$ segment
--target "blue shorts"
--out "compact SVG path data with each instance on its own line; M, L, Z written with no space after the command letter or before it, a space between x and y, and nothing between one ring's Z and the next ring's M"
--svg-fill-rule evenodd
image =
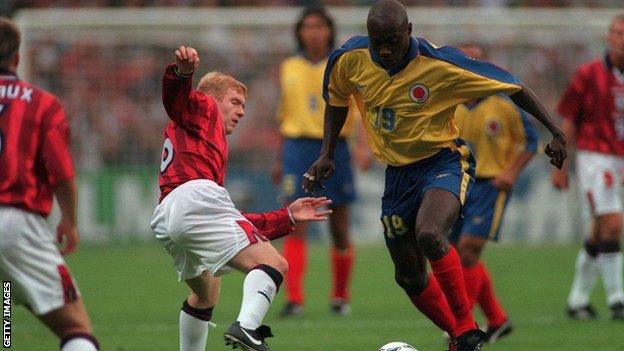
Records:
M320 153L322 144L322 140L317 139L299 138L295 139L291 138L285 138L282 150L282 181L280 193L280 201L287 203L291 202L298 198L308 196L302 188L302 176L317 159ZM340 205L353 202L356 196L354 185L354 181L348 144L345 139L340 138L337 143L335 153L335 173L328 179L323 182L324 189L317 196L325 196L331 199L334 205Z
M388 247L400 244L402 239L415 235L415 227L416 217L424 194L427 189L436 188L447 190L456 196L463 205L469 191L474 176L475 160L469 147L463 140L459 139L455 143L456 147L452 149L447 148L430 157L405 166L396 167L388 165L386 172L384 193L382 199L382 207L381 220L384 226L384 232L385 242Z
M456 243L462 234L479 237L496 241L499 239L499 233L503 217L509 198L509 194L505 192L497 190L492 184L491 179L477 179L474 184L463 209L463 217L457 221L450 235L449 240Z

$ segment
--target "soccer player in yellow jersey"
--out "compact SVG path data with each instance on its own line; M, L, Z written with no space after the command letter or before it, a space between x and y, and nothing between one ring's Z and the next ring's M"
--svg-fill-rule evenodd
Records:
M354 95L363 114L364 123L373 152L387 166L381 216L387 246L395 266L395 280L406 292L416 307L451 336L451 349L462 351L477 351L485 337L474 321L465 287L459 255L445 237L458 217L474 174L474 160L468 146L460 139L453 118L457 105L470 100L499 93L507 93L516 104L539 120L554 136L545 151L554 166L561 167L566 155L564 135L534 94L513 75L491 64L470 58L457 49L450 47L436 47L423 38L411 38L412 29L404 6L395 0L380 0L370 10L367 21L368 36L355 36L330 55L325 73L324 96L326 103L324 138L320 156L304 175L304 188L314 193L333 172L336 143L347 114L348 96ZM427 259L434 274L427 274Z
M329 54L334 47L335 35L333 20L322 7L311 7L304 10L295 26L295 32L299 53L284 60L280 68L280 78L281 96L277 116L280 123L281 147L272 170L273 183L281 185L281 198L289 203L304 195L301 185L301 176L315 160L321 148L323 133L323 120L324 102L322 96L323 75ZM333 283L330 306L332 311L338 314L349 314L349 284L354 258L354 253L349 231L349 205L355 198L355 193L348 139L356 136L356 116L350 115L340 134L337 146L336 157L339 161L333 178L325 184L324 195L332 199L332 214L329 221L330 232L333 244L331 256ZM294 234L284 240L283 253L289 265L289 270L285 277L286 295L287 302L281 314L286 317L300 315L304 304L303 281L307 258L306 238L307 224L302 222L296 225ZM369 167L371 157L364 137L358 139L354 156L356 162L363 168ZM357 107L350 110L357 111Z
M537 151L538 134L535 128L529 120L527 114L515 105L507 96L498 94L483 98L475 99L458 106L455 115L455 122L459 130L460 137L468 141L477 158L475 181L462 209L463 217L456 222L449 239L456 245L464 271L464 277L466 288L471 304L478 303L487 318L486 341L492 344L499 338L509 334L513 329L512 325L494 294L491 278L480 257L488 239L497 241L504 212L513 186L520 172ZM478 59L485 59L484 49L475 43L458 47L469 56Z

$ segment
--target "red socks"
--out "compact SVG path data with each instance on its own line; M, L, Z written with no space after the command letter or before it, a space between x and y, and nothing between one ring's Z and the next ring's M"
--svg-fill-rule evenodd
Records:
M463 269L461 265L459 257L454 247L452 245L447 254L441 258L436 260L429 260L434 274L440 285L456 320L456 330L455 335L459 336L468 331L477 327L472 314L470 303L466 290L464 282Z
M303 279L306 268L307 260L307 247L305 239L295 236L289 236L284 239L283 250L283 255L289 265L289 269L285 277L286 297L287 301L302 305L303 305Z
M354 259L354 250L352 246L345 249L347 250L342 251L332 246L331 252L332 270L333 283L332 298L337 299L341 299L344 301L348 301L349 297L349 286L352 270Z
M482 282L480 291L478 297L478 302L487 319L488 326L501 326L507 319L504 311L500 305L494 294L493 285L488 271L483 263L480 260L475 267L478 267L481 277Z
M467 293L469 298L471 308L473 307L477 300L481 290L482 284L482 270L479 265L480 261L478 264L471 267L463 267L464 277L465 284Z
M455 331L455 318L441 289L434 275L430 275L427 287L418 295L408 295L413 304L426 316L440 328L448 333L453 338Z

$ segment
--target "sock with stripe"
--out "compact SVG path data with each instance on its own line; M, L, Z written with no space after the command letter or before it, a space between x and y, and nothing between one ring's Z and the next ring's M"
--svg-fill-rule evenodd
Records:
M179 317L180 341L180 351L204 351L206 347L209 322L212 317L213 307L202 309L193 307L189 305L187 300L184 300Z
M282 274L271 266L260 264L249 271L245 278L243 285L243 294L241 310L237 319L243 328L256 330L259 327L269 308L282 282L283 278Z
M583 307L589 304L590 295L599 275L599 269L597 259L600 246L596 243L592 243L586 240L584 247L579 251L575 265L575 273L573 283L567 301L568 307L573 308L578 308Z

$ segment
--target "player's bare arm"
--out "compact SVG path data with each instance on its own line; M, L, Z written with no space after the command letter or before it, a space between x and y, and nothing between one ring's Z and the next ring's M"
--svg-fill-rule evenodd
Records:
M193 47L180 46L175 52L175 62L178 72L183 75L190 75L198 68L200 60L197 51Z
M562 131L552 119L543 105L531 90L522 84L522 89L518 92L510 96L510 97L515 104L532 115L550 131L553 137L552 141L546 146L545 151L546 155L550 157L551 164L560 169L563 167L563 163L567 156L565 135Z
M325 208L333 202L325 197L314 198L310 196L305 198L299 198L289 205L288 208L293 217L296 222L313 221L321 221L326 220L328 215L332 214L332 210Z
M561 169L554 169L551 175L551 180L555 188L561 190L567 190L569 186L568 162L566 162ZM566 137L570 149L574 149L575 141L576 127L570 120L564 119L561 125L561 128Z
M492 180L494 187L502 191L509 192L512 188L516 181L519 175L522 170L535 154L534 152L524 150L518 153L513 157L513 161L508 166L506 170L497 176Z
M323 142L319 158L315 161L309 169L303 176L303 186L307 193L313 194L322 187L322 180L329 178L334 172L335 166L333 160L337 141L340 133L345 123L348 113L348 107L337 107L327 104L325 110Z
M64 255L72 253L75 249L79 241L79 237L76 225L77 221L76 206L76 185L73 179L69 179L58 183L54 191L55 196L58 202L61 212L61 219L57 227L57 242L63 246L59 251Z

